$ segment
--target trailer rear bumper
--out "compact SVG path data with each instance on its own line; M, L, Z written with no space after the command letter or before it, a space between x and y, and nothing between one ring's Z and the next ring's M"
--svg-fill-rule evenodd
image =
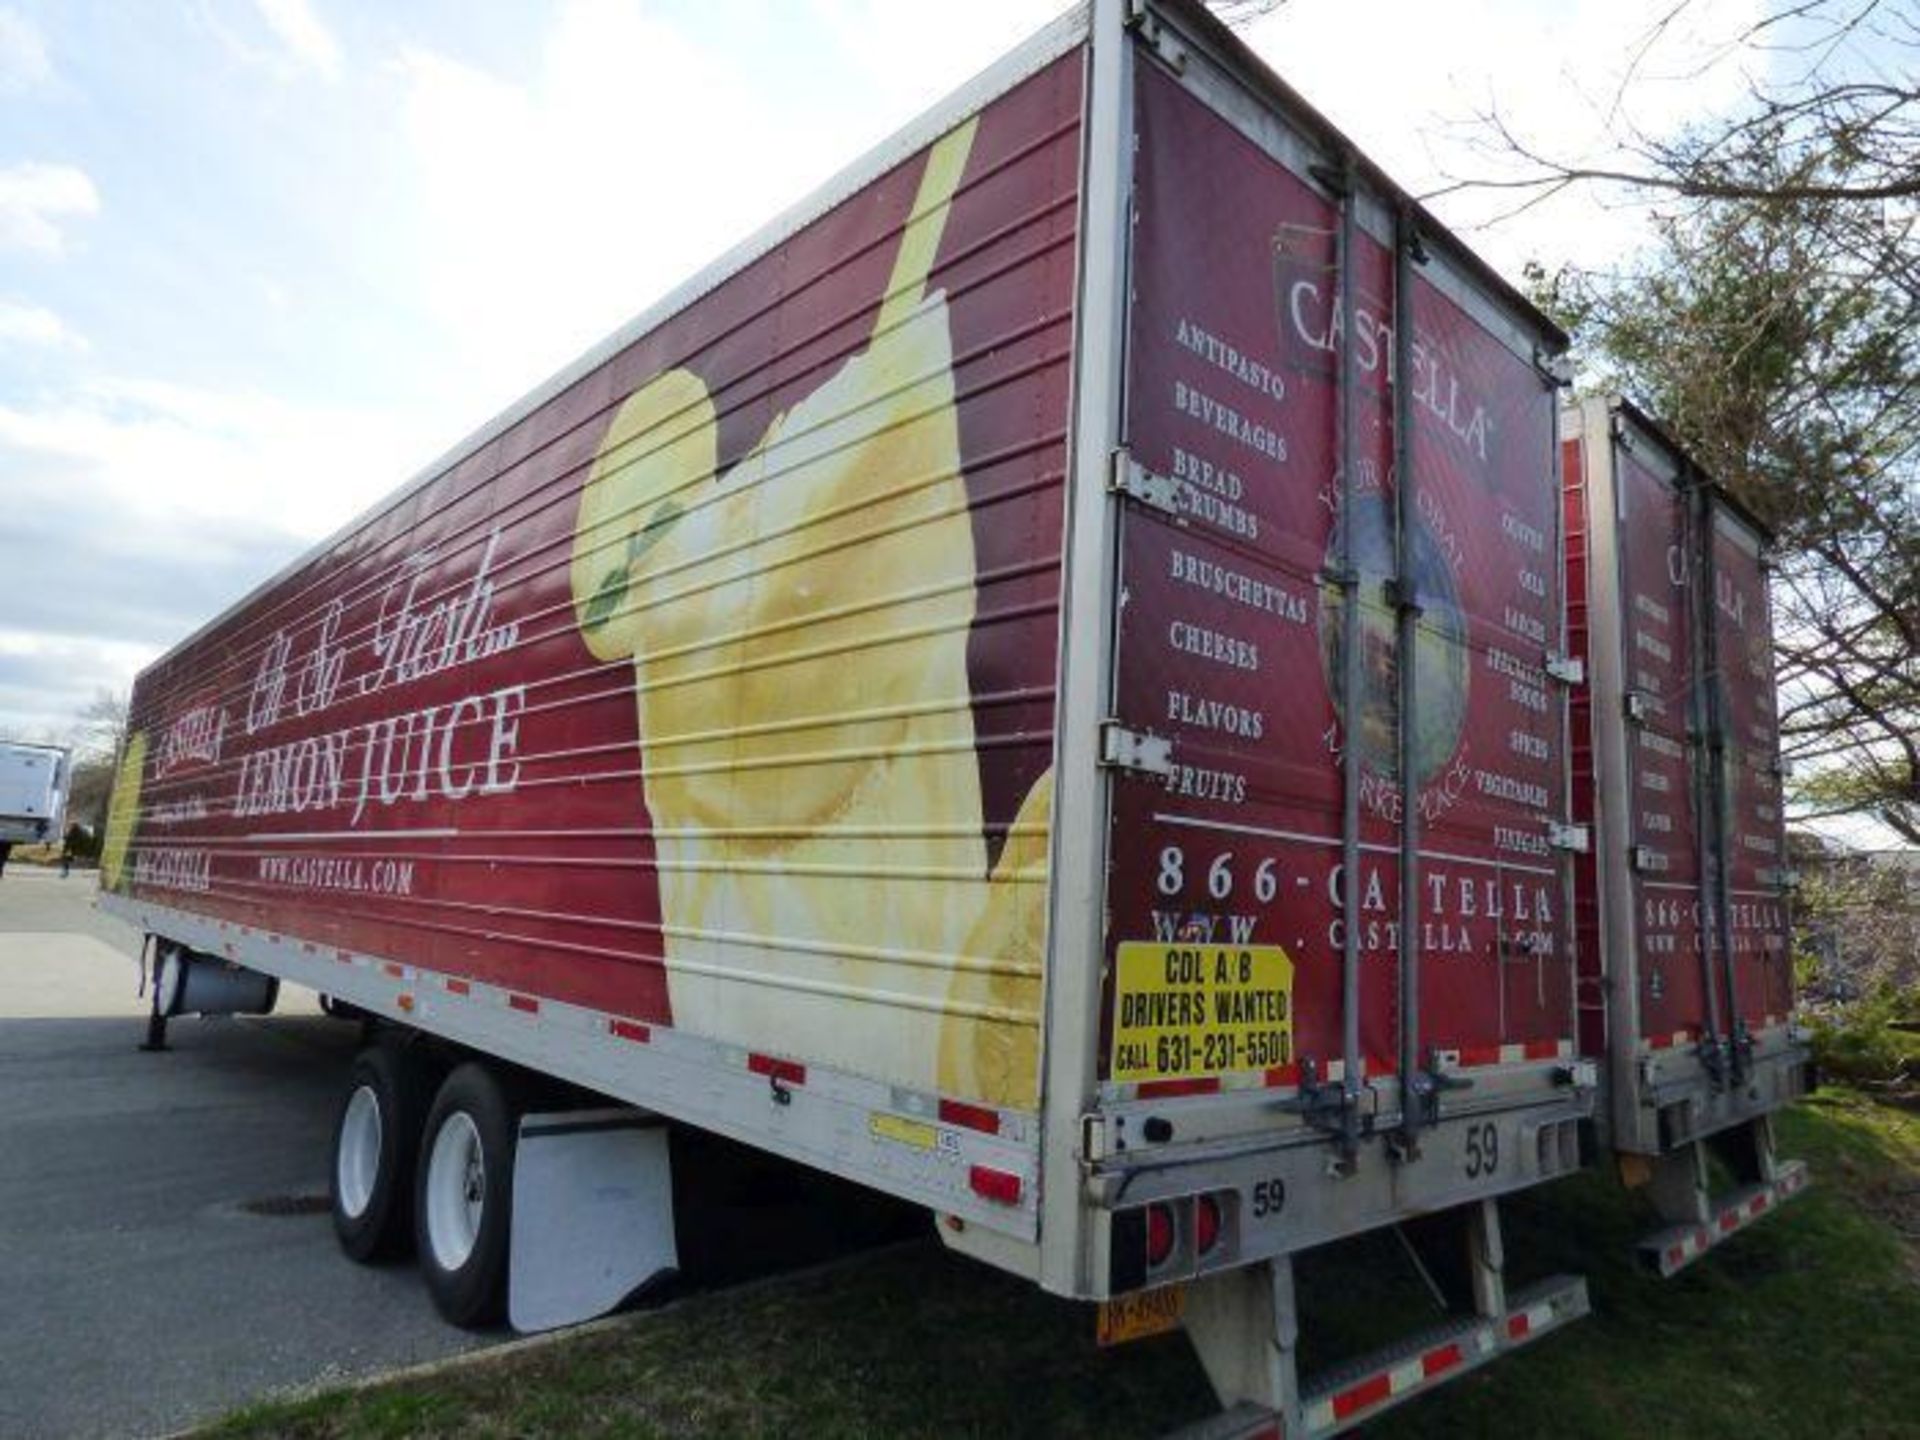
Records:
M1739 1084L1715 1084L1696 1046L1663 1048L1642 1053L1618 1088L1614 1112L1616 1132L1611 1141L1613 1149L1648 1155L1658 1155L1729 1130L1785 1107L1810 1092L1811 1051L1792 1026L1783 1026L1758 1034Z
M1662 1278L1668 1278L1704 1255L1707 1251L1802 1193L1810 1183L1810 1172L1802 1160L1781 1161L1775 1179L1745 1186L1717 1202L1705 1223L1676 1225L1648 1236L1639 1243L1638 1250L1645 1264Z
M1166 1102L1150 1117L1136 1111L1088 1122L1092 1161L1082 1182L1093 1228L1089 1298L1101 1299L1271 1260L1398 1222L1547 1183L1581 1168L1579 1132L1594 1110L1595 1092L1575 1079L1556 1081L1551 1066L1488 1078L1491 1094L1455 1105L1421 1131L1418 1155L1401 1155L1389 1147L1393 1110L1376 1115L1351 1161L1342 1167L1334 1140L1296 1115L1265 1116L1267 1127L1186 1140L1225 1118L1221 1107L1204 1099ZM1176 1243L1159 1265L1144 1259L1148 1211L1161 1210L1171 1221ZM1198 1205L1213 1206L1212 1246L1196 1245ZM1173 1134L1173 1144L1143 1143L1155 1120ZM1287 1102L1268 1100L1269 1112Z
M1377 1351L1314 1381L1304 1392L1293 1415L1261 1405L1244 1402L1204 1421L1174 1432L1175 1440L1287 1440L1336 1435L1370 1421L1388 1409L1430 1391L1587 1315L1590 1309L1585 1279L1556 1275L1515 1293L1504 1310L1494 1315L1464 1317Z

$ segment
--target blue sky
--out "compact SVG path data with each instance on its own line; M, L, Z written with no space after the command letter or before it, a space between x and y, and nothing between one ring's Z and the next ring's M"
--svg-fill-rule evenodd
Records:
M57 738L97 689L125 689L136 669L686 276L1052 17L1053 0L983 0L940 6L872 0L790 0L777 4L604 0L479 5L442 0L185 0L171 4L0 0L0 732ZM1294 0L1247 33L1274 66L1416 190L1465 165L1460 124L1492 101L1546 144L1590 148L1618 59L1660 0L1467 0L1427 7L1382 0ZM1551 262L1617 253L1637 239L1640 213L1573 199L1472 237L1509 274L1532 254ZM1739 79L1723 70L1637 91L1641 122L1658 131L1733 98ZM1689 22L1715 33L1757 12L1757 0L1700 0ZM1476 218L1471 197L1445 212L1460 224Z

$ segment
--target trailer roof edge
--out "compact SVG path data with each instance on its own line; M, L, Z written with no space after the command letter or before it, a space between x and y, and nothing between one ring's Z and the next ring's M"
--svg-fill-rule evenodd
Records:
M1688 447L1681 443L1664 424L1623 394L1613 393L1602 397L1609 410L1627 417L1633 424L1649 433L1695 472L1737 518L1756 532L1765 547L1771 547L1777 539L1776 531L1726 484L1699 464Z

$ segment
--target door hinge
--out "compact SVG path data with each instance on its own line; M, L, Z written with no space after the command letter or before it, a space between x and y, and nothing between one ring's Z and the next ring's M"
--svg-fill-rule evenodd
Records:
M1590 849L1590 828L1585 825L1548 821L1548 845L1555 849L1585 855Z
M1186 50L1171 33L1146 0L1130 0L1127 10L1126 25L1137 32L1176 73L1184 72L1187 57Z
M1110 492L1133 499L1148 507L1170 515L1178 515L1179 482L1152 472L1135 460L1125 448L1113 452L1108 488Z
M1117 720L1107 720L1100 726L1100 763L1121 770L1161 777L1170 776L1173 771L1171 739L1129 729Z
M1548 676L1570 686L1585 684L1584 659L1550 652L1544 657L1544 667Z
M1636 690L1627 690L1623 696L1623 707L1625 718L1630 722L1643 723L1647 720L1649 713L1648 695Z

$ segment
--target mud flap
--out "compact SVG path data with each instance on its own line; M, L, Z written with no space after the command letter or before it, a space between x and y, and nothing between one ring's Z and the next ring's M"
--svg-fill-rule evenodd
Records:
M515 1160L509 1270L509 1322L520 1333L548 1330L607 1314L645 1285L677 1268L668 1132L660 1118L630 1108L523 1115Z

